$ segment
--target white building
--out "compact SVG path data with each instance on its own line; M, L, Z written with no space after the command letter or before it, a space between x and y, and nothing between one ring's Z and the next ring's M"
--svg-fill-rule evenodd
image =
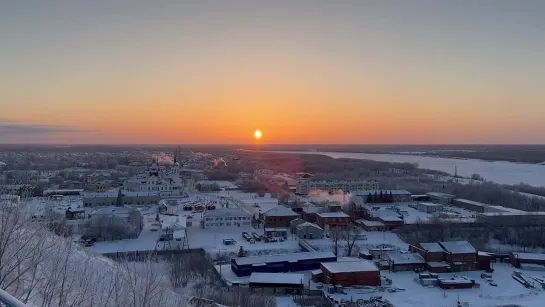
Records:
M251 221L252 215L248 212L241 209L235 208L230 208L228 209L220 209L216 210L208 211L203 215L202 224L204 228L217 227L236 227L251 226Z
M170 167L160 166L154 163L149 167L147 172L139 174L130 179L129 179L124 182L124 189L128 191L137 192L158 192L161 197L182 196L184 192L184 183L180 176L180 172L179 165L176 163Z

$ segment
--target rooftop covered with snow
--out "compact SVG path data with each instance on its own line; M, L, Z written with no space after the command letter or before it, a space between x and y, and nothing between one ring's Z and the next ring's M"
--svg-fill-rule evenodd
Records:
M448 241L446 242L439 242L440 245L444 248L447 253L458 254L462 254L475 253L477 252L475 248L467 241Z
M365 260L358 260L356 261L344 261L340 262L322 263L322 266L328 271L332 273L338 273L361 272L367 272L380 271L373 262Z
M296 273L257 273L253 272L249 278L249 283L270 284L282 284L301 285L305 279L304 274Z

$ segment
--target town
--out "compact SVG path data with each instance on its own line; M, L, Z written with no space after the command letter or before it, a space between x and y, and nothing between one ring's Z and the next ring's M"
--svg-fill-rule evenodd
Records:
M440 189L416 190L403 186L403 180L415 175L433 178L441 185L452 184L485 188L485 182L433 172L426 174L413 166L386 162L370 170L372 176L342 175L343 179L329 179L305 166L310 155L277 154L226 149L203 151L183 150L179 148L171 151L137 150L83 151L6 151L0 155L0 201L3 217L17 215L19 229L42 227L52 235L48 240L70 243L70 254L77 250L84 258L105 259L110 266L130 265L139 275L159 279L158 285L198 306L410 306L538 306L545 296L545 257L538 243L518 244L519 231L542 231L545 227L545 212L492 203L485 203ZM7 272L14 264L23 265L7 251L2 254L1 273ZM237 292L246 303L236 302L227 293ZM398 183L396 189L384 186L382 178ZM499 233L502 229L508 232L504 239Z

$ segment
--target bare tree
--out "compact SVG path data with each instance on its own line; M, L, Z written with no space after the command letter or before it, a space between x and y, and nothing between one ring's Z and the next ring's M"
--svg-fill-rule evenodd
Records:
M346 230L342 231L342 233L341 238L346 245L347 251L347 256L350 257L355 250L356 242L361 238L361 234L362 232L360 228L355 225L350 225Z

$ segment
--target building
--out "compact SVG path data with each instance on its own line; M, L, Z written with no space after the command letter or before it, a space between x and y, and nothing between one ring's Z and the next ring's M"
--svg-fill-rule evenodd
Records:
M324 229L319 226L313 223L305 222L305 223L297 225L295 228L295 235L300 239L322 239L324 236Z
M441 274L442 273L448 273L450 270L450 265L443 261L438 262L434 261L430 261L432 262L426 262L426 269L431 273Z
M363 230L368 231L385 231L386 229L384 223L383 223L379 221L373 221L361 219L357 220L356 219L355 223L363 228Z
M428 196L432 202L441 204L446 205L452 205L455 197L454 195L445 193L437 192L430 192L425 194Z
M204 228L221 227L244 227L251 226L251 222L252 214L248 212L238 208L228 208L224 209L220 209L205 212L202 219L202 225Z
M510 262L514 267L519 268L523 267L526 265L536 265L545 266L545 254L535 253L510 252L509 257Z
M249 287L253 292L285 295L286 294L301 294L304 288L304 282L305 278L304 274L296 273L252 273L249 279Z
M355 261L331 262L321 264L321 269L323 273L323 280L325 284L345 286L354 286L358 285L363 286L381 286L380 271L373 262L366 260L357 260Z
M438 287L444 290L457 289L469 289L474 287L475 285L475 281L467 278L461 277L451 277L453 278L445 279L438 279L438 284L437 282Z
M351 201L358 205L369 203L381 203L404 202L410 202L412 194L406 190L384 190L372 189L374 190L351 191ZM382 194L382 201L379 199Z
M457 198L453 200L453 205L457 207L465 209L471 211L481 213L487 212L487 210L488 204L486 204L478 202L465 199Z
M301 195L306 195L310 192L314 190L324 191L331 193L336 193L340 191L347 193L353 191L370 190L374 190L378 189L378 182L369 180L346 180L342 181L334 180L330 181L318 180L304 180L298 182L296 189L296 194Z
M420 254L416 253L405 253L389 252L384 255L383 259L388 265L388 270L393 272L404 271L417 271L424 270L426 266L425 260Z
M477 251L469 242L465 241L450 241L446 242L438 242L444 250L445 260L450 266L450 272L467 271L472 271L478 269L477 258Z
M445 260L444 253L444 249L437 243L420 243L415 246L412 245L409 247L409 251L419 253L423 257L426 262L441 262Z
M173 166L169 167L160 166L155 163L148 167L147 172L139 174L125 181L123 185L125 190L133 192L157 192L162 197L182 196L184 193L184 185L180 175L180 169L179 164L175 162Z
M296 230L296 228L298 225L306 223L306 221L300 218L297 218L290 221L290 229L292 234L295 234Z
M279 254L275 255L257 256L237 258L231 258L231 270L238 276L249 276L253 273L273 273L294 272L320 269L320 263L333 262L337 262L337 257L331 252L303 252L301 253Z
M161 198L158 192L138 192L122 191L123 201L123 205L151 205L158 204ZM106 192L100 193L90 192L86 192L82 194L84 207L108 206L112 206L116 205L118 194L117 190L116 192Z
M404 226L404 219L398 215L385 214L383 215L379 215L378 217L374 217L374 219L383 223L386 230L390 230L398 228Z
M492 261L492 255L486 252L478 251L477 256L478 270L481 270L488 271L492 269L491 265Z
M511 225L545 225L545 212L527 212L515 209L507 208L499 206L488 206L492 207L496 210L503 210L500 212L493 212L477 213L476 218L477 222L488 224L499 225L504 225L502 226Z
M289 208L280 205L265 212L260 214L261 219L265 228L290 228L290 222L294 219L298 218L298 214L293 211Z
M343 212L322 212L316 214L317 219L317 223L321 228L326 230L333 229L346 229L350 221L350 216Z
M419 211L431 214L442 211L443 209L443 205L441 204L432 203L428 202L421 202L417 204L417 207L418 211Z
M78 196L83 194L85 190L81 189L50 189L48 190L43 191L43 196L63 195L64 196Z

